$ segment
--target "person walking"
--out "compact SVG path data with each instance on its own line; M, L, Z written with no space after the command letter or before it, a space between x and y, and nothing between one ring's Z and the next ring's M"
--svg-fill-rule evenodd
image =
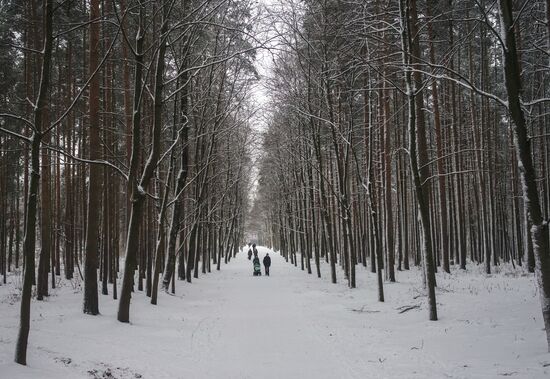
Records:
M269 270L271 263L271 259L268 253L266 253L266 255L263 260L263 263L265 271L265 275L268 276L269 276Z

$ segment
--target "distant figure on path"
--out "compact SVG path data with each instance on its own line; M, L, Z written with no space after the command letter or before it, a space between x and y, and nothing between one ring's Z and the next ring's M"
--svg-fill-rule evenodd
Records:
M252 254L252 250L253 249L249 248L248 253L248 260L251 260Z
M257 251L256 246L255 242L252 246L253 248L253 252L254 256L257 256L258 254L258 249Z
M259 258L256 253L253 260L253 276L261 276L261 267Z
M265 271L265 275L268 276L269 276L269 270L271 263L271 259L268 253L266 253L266 255L263 260L263 263Z

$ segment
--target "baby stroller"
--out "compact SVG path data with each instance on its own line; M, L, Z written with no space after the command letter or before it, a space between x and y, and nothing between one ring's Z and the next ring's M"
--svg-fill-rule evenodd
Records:
M261 276L261 266L259 262L255 262L253 265L253 270L254 268L253 275L254 276Z

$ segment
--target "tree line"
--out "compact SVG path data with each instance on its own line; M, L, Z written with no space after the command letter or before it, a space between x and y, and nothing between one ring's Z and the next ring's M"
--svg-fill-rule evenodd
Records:
M281 36L273 62L273 73L270 80L271 112L263 144L265 153L260 164L259 188L255 208L262 212L262 240L278 249L289 262L321 277L320 262L330 263L331 281L336 284L339 265L350 288L356 287L356 266L365 266L378 276L378 300L384 301L384 280L396 281L401 270L420 265L427 292L430 320L437 320L436 274L481 264L488 275L503 262L536 272L548 342L550 348L550 256L548 222L550 218L550 137L548 133L550 94L550 1L472 0L318 1L280 0L272 9L274 32Z
M256 49L261 45L255 36L255 20L260 16L250 0L163 0L154 2L97 0L83 1L35 1L7 0L0 3L0 268L4 285L9 272L22 272L20 324L14 360L25 365L33 287L39 301L58 285L58 278L83 279L83 313L99 314L98 293L118 299L118 321L129 322L132 291L144 291L157 304L159 287L174 293L176 279L189 281L230 261L243 241L249 183L252 106L250 93L258 77L253 64Z

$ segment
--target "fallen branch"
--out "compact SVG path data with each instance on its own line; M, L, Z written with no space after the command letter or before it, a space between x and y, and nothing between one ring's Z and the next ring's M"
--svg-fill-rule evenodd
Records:
M409 349L411 350L422 350L424 345L424 341L422 338L421 345L420 347L414 346Z
M417 305L403 306L396 309L399 310L399 314L401 314L411 310L414 309L420 308L420 306L422 305L418 304Z
M371 310L365 310L365 306L364 306L359 309L352 309L354 308L350 309L355 312L362 313L378 313L381 311Z

